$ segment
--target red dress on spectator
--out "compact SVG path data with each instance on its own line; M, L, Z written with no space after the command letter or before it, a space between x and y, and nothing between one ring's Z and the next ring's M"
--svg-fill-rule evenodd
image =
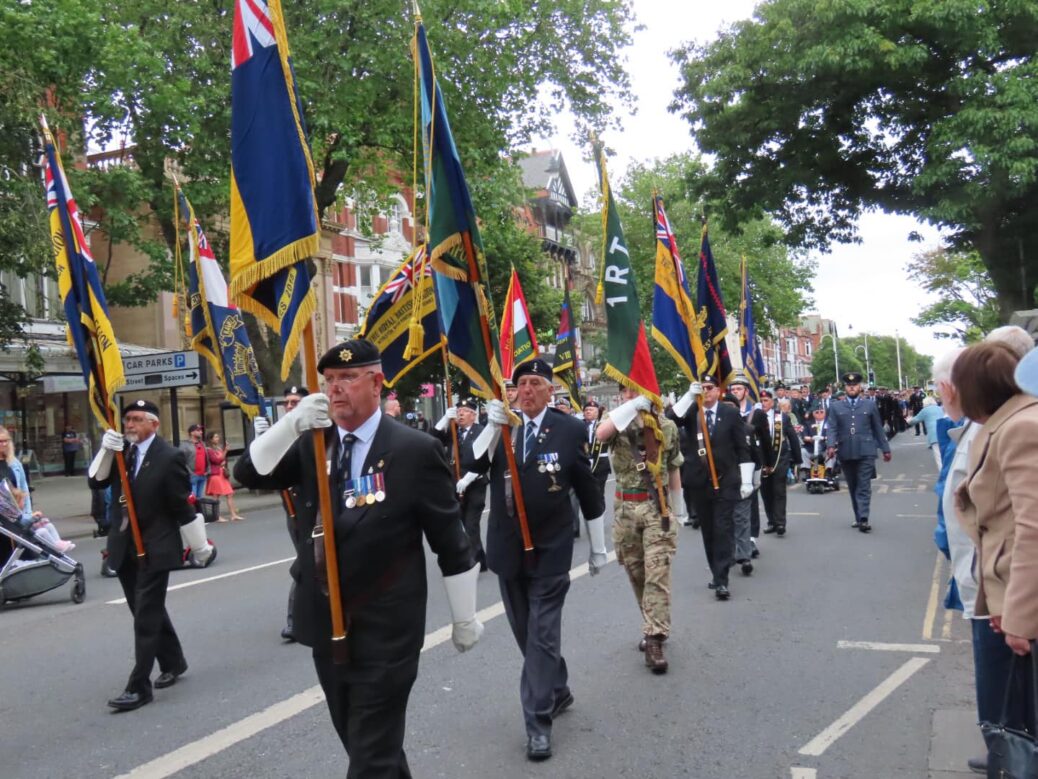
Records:
M234 490L226 475L226 470L224 466L226 458L225 452L211 447L207 449L209 464L209 473L206 488L206 495L219 497L233 494Z

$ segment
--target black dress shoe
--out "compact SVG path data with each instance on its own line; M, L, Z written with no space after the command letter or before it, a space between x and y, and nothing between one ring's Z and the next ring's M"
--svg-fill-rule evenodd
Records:
M780 537L784 536L786 532L786 528L783 524L783 526L778 526L775 530L776 534Z
M871 526L868 521L864 521L859 524L858 528L860 532L865 533L869 533L871 530Z
M712 581L708 583L708 589L715 590L717 586L715 582Z
M744 561L741 566L741 570L744 575L747 576L751 575L753 571L753 564L748 561Z
M647 649L646 648L647 642L644 636L640 641L637 646L638 651L643 652Z
M528 738L527 749L527 756L530 761L542 761L551 757L552 753L550 735L533 735Z
M281 630L280 635L282 639L288 642L296 642L296 638L294 635L293 629L287 626Z
M751 559L755 559L759 558L760 554L759 550L755 545L751 554Z
M778 528L775 526L768 526L763 532L766 534L771 534L777 532Z
M179 676L186 672L188 666L184 665L180 670L173 672L162 672L156 679L153 686L157 689L164 689L170 687L175 684Z
M851 527L855 529L856 529L860 528L861 524L862 524L860 520L854 520L856 521L852 523Z
M717 585L715 589L715 598L720 601L725 601L729 599L730 593L726 585Z
M979 774L986 774L988 762L987 756L981 756L983 757L969 758L967 762L968 769L973 772Z
M117 697L108 701L108 705L118 711L132 711L154 700L152 692L142 693L132 692L127 690Z
M557 699L550 715L553 720L571 706L575 700L571 691L567 690L565 694L561 698Z

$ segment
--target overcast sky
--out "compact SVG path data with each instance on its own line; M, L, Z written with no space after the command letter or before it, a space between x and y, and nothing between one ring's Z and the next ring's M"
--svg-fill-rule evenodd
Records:
M865 216L859 225L863 244L833 247L832 253L817 256L813 311L836 321L841 336L866 332L893 335L895 329L921 352L937 356L955 345L947 339L935 339L931 330L912 325L910 320L929 299L917 285L905 278L904 266L914 253L939 245L936 231L909 218L876 213ZM750 0L728 0L724 3L691 2L683 5L666 0L634 0L635 13L645 29L637 33L626 60L638 106L635 116L623 116L623 132L611 132L602 140L618 153L610 163L610 178L618 181L632 160L647 161L694 148L687 122L666 110L679 83L677 70L665 52L689 40L709 41L723 25L751 16L755 3ZM581 203L596 189L595 170L584 158L588 151L572 142L573 122L562 122L555 137L536 141L536 148L561 148ZM924 236L924 243L910 243L906 238L914 229ZM686 228L684 242L692 241L692 232ZM674 225L680 242L683 226ZM725 301L730 310L738 301Z

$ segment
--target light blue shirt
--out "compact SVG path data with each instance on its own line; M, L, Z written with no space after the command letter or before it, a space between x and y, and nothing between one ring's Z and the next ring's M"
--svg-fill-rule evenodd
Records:
M354 430L350 432L341 426L337 427L340 439L340 446L345 435L351 432L357 439L353 445L351 456L351 480L356 480L360 478L364 463L370 450L372 442L380 422L382 413L377 407L374 414Z
M155 439L155 434L154 433L146 439L136 444L138 452L134 471L132 475L134 479L139 472L147 453L147 451L151 444ZM124 453L127 457L129 453L129 449L128 448Z
M32 523L32 516L33 512L30 494L26 477L23 466L17 458L7 464L15 480L15 487L19 490L24 493L24 501L22 510L21 521L22 525L27 526Z
M917 414L912 419L912 423L922 423L926 426L927 444L929 446L937 443L937 427L936 422L945 416L945 413L941 407L937 405L931 405L925 407Z

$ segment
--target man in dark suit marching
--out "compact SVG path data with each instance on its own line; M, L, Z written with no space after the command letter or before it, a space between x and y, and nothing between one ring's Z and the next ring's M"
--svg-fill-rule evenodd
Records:
M475 616L477 570L461 520L454 482L439 442L382 414L379 401L384 379L378 348L364 339L354 339L332 348L318 363L329 393L313 393L255 440L235 467L235 478L252 489L285 489L297 485L298 550L291 572L297 583L293 624L296 640L312 648L314 662L334 726L349 756L348 778L398 779L411 776L403 747L407 701L416 676L425 630L427 592L423 535L437 556L451 607L454 645L462 652L475 644L483 628ZM346 621L349 663L334 664L317 479L325 476L315 473L312 429L324 429L323 442L331 468L333 515L343 610Z
M597 439L596 434L602 416L603 408L597 401L590 399L584 404L583 415L589 449L589 461L592 473L599 484L604 499L606 484L612 472L609 454L609 445Z
M889 462L891 458L891 449L883 428L883 424L874 401L861 397L861 373L851 372L843 376L847 399L831 402L826 421L829 432L827 457L837 456L846 481L854 515L853 527L866 534L871 531L870 517L871 481L876 475L875 460L878 450L882 450L884 462Z
M764 503L767 520L766 534L774 533L781 537L785 535L787 527L787 473L791 465L800 465L802 455L799 438L788 415L780 411L775 405L774 395L771 389L761 389L761 408L755 411L751 419L763 456L760 493Z
M524 659L520 691L527 733L527 757L535 761L551 757L552 720L574 702L561 649L562 609L570 583L569 570L572 561L574 512L569 495L571 487L586 518L591 548L589 564L593 576L605 565L604 504L600 488L590 470L585 426L578 419L547 406L552 394L552 368L540 358L519 364L513 375L523 425L512 436L534 552L525 554L512 491L519 486L508 475L507 459L502 446L494 438L510 420L501 401L488 402L488 437L475 449L483 458L480 468L490 469L491 499L487 551L488 567L497 574L509 624Z
M182 529L199 562L204 562L212 552L204 531L204 519L187 503L191 488L188 466L182 452L157 435L159 424L159 408L148 400L138 400L126 408L123 418L125 437L112 429L104 433L101 447L87 471L90 489L103 489L111 485L110 528L107 539L107 564L117 574L132 615L135 640L135 664L123 693L107 702L118 711L134 710L154 700L150 674L157 659L161 671L154 684L155 689L169 687L187 670L187 663L179 640L165 607L165 602L170 570L181 567L183 560ZM144 559L138 559L125 505L121 480L112 471L115 452L124 451L127 441L126 467L144 549Z
M735 563L734 511L736 502L752 495L754 468L742 418L735 406L719 403L720 394L716 378L706 373L673 407L679 426L685 429L691 452L682 465L682 483L687 505L693 506L699 519L705 552L713 577L710 585L717 599L723 601L729 598L729 570ZM700 393L703 397L707 431L701 431L699 414L692 407ZM705 440L708 434L718 482L717 491L713 487Z
M462 509L463 522L470 544L482 571L487 570L486 557L481 535L481 522L486 500L487 477L476 472L476 459L473 453L473 445L484 428L477 422L478 402L473 398L466 398L459 402L453 414L448 413L435 425L435 434L446 446L448 457L453 465L453 441L450 433L449 420L456 417L461 478L456 486Z

